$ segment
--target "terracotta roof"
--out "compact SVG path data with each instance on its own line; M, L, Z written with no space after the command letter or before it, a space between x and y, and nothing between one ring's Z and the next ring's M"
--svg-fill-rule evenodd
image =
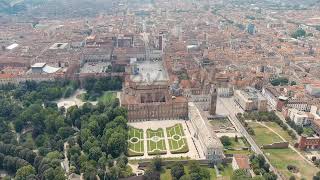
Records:
M10 74L0 74L0 79L8 79L16 77L16 75Z
M245 155L239 154L235 154L234 157L236 161L236 162L238 165L240 169L250 169L249 160L247 156Z
M190 88L191 86L190 81L188 80L181 80L180 84L182 88Z

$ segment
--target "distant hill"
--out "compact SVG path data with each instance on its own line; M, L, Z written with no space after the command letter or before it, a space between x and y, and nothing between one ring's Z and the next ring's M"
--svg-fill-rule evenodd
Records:
M13 14L19 13L20 12L26 10L26 5L25 5L23 0L0 0L0 13Z
M24 11L27 10L28 7L31 7L42 3L46 1L47 0L0 0L0 13L13 14L19 13Z

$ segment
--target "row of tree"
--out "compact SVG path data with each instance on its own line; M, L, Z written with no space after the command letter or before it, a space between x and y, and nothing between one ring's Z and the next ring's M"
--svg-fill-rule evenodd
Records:
M295 139L297 138L294 132L290 129L288 127L273 111L271 112L261 112L253 111L255 112L244 113L243 116L244 119L248 119L253 120L265 122L274 122L280 126L283 130L287 131L288 135L289 135L293 138L291 139ZM303 132L302 126L301 129Z
M264 179L269 180L275 180L277 179L277 175L274 172L270 171L270 166L266 161L263 155L259 154L260 155L254 155L254 154L250 156L250 160L251 166L252 167L255 174L258 175L262 176Z

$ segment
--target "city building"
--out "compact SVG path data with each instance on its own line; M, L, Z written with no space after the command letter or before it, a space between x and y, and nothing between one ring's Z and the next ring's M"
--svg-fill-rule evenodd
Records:
M267 99L268 103L272 108L272 109L276 109L276 108L279 98L280 95L275 88L271 87L263 87L262 91L262 95Z
M296 109L290 108L289 107L287 114L287 115L291 120L295 122L295 124L303 126L310 124L311 119L311 115L310 117L309 114L303 111L300 111Z
M121 105L128 110L128 120L131 122L137 121L156 120L184 119L188 119L188 102L186 98L182 96L175 97L170 90L168 82L168 75L165 69L162 64L162 61L141 61L143 62L132 61L131 67L132 71L131 75L126 79L124 90L121 96Z
M306 99L290 99L292 98L288 99L286 103L286 107L291 108L298 109L296 110L302 111L309 112L311 107L311 106Z
M245 111L251 111L255 110L262 111L267 111L267 100L256 90L252 88L245 88L247 89L240 90L236 90L235 92L234 99L237 104Z
M306 92L312 96L316 97L320 97L320 84L307 84L305 90L306 88Z
M50 66L45 63L36 63L31 66L31 71L29 71L30 73L37 74L48 74L55 73L61 69L62 68L58 68Z
M320 149L320 137L308 137L304 135L301 135L299 140L298 147L299 149L304 150L316 150Z

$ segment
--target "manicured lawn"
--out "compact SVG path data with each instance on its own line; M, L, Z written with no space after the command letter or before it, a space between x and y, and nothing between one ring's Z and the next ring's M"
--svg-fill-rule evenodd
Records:
M265 124L276 132L280 135L287 141L291 144L294 144L295 140L293 139L292 138L288 133L288 132L282 129L279 125L274 122L265 122Z
M184 136L184 132L182 124L176 124L175 126L167 128L166 129L167 134L168 138L169 145L171 153L185 153L189 151L186 138Z
M303 159L297 153L290 149L268 149L263 151L265 152L265 153L268 158L273 166L280 171L280 173L284 175L286 179L289 179L291 175L296 175L297 179L301 179L303 177L307 179L312 179L313 175L317 172L320 171L320 169L317 168L310 165ZM286 169L289 164L298 167L299 171L300 174L293 174ZM301 173L301 178L300 176Z
M147 135L148 141L147 139L148 153L149 155L166 154L166 147L164 137L164 131L162 128L158 128L160 129L154 130L148 129L147 131Z
M256 142L259 146L270 144L277 142L282 142L283 140L277 135L265 127L255 122L253 122L249 123L249 126L252 127L255 133L255 135L253 137Z
M142 129L138 129L131 127L129 127L128 140L128 155L131 156L140 156L144 155L144 142L143 131Z

